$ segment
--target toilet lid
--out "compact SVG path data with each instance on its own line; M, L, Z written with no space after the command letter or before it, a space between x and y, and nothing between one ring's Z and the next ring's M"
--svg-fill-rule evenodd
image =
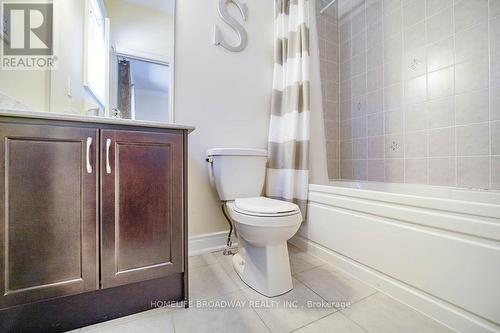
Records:
M237 209L248 212L258 214L278 214L294 212L299 210L299 207L295 204L290 202L279 200L272 199L264 197L253 197L249 198L239 198L235 200L235 205Z

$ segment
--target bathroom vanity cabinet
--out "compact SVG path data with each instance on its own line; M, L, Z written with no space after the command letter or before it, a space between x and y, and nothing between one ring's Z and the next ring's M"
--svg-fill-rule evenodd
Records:
M187 136L191 128L183 126L108 120L104 122L98 118L31 116L0 115L0 176L0 332L63 331L149 309L158 301L180 301L188 299L187 264L186 165Z

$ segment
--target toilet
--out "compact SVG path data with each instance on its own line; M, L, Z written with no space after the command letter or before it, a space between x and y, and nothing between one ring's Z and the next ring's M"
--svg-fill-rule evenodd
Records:
M293 289L287 245L287 241L297 232L302 221L302 216L298 206L289 202L267 198L262 196L266 173L267 151L262 149L216 148L207 151L210 181L215 187L221 201L225 203L226 211L233 222L238 236L238 253L232 257L233 267L242 280L251 288L268 297L281 295Z

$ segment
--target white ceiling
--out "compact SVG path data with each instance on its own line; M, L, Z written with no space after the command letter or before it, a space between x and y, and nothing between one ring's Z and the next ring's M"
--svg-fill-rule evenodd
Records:
M126 1L133 4L150 8L155 10L159 10L166 13L173 15L174 15L175 7L175 0L124 0Z

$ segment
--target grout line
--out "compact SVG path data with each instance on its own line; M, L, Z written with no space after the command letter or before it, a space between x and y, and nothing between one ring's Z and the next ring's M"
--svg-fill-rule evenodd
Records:
M452 12L452 20L453 32L451 37L453 40L453 67L454 65L453 72L453 105L454 125L454 129L455 157L454 165L455 163L455 174L454 185L457 186L459 182L458 181L458 157L457 128L456 101L455 93L456 93L456 52L456 31L455 8L455 3L453 2L451 10Z
M491 36L490 32L491 30L491 26L490 11L491 1L492 0L488 1L487 16L487 20L488 54L488 111L489 117L488 115L489 123L489 156L490 154L489 163L489 188L491 189L493 186L493 157L492 159L493 151L492 118L491 113L491 99L492 95L491 91L492 87L491 80Z
M403 144L402 142L403 150L403 183L407 183L406 164L407 164L406 157L406 131L404 130L405 122L405 115L406 113L404 108L406 95L406 90L405 88L406 84L404 76L405 69L403 64L403 60L405 55L405 40L406 42L404 31L404 8L402 0L400 3L401 7L401 38L402 42L401 49L401 56L402 58L400 66L401 74L402 95L401 100L402 98L402 108L401 113L402 111L403 133Z
M339 311L340 315L343 316L343 317L357 326L362 330L367 333L369 333L370 332L366 329L360 324L346 315L346 314L341 311Z

